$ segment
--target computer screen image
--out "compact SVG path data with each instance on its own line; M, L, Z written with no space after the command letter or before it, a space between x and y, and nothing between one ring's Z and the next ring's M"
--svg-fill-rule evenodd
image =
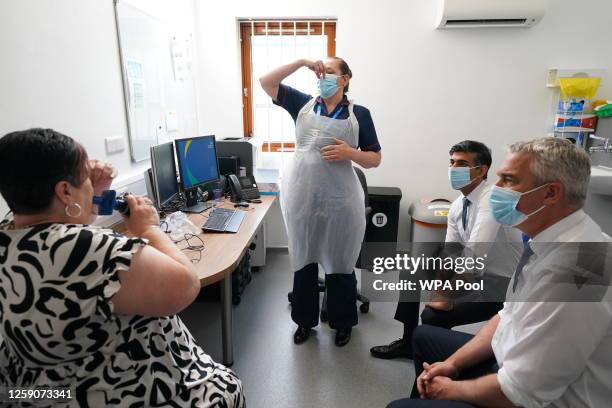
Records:
M153 175L153 181L156 194L157 208L161 209L176 197L179 192L174 155L174 147L172 142L151 147L151 164Z
M175 140L176 151L177 155L180 174L181 184L184 190L188 190L196 187L200 185L215 181L219 179L219 171L215 145L215 136L203 136L201 137L191 138Z

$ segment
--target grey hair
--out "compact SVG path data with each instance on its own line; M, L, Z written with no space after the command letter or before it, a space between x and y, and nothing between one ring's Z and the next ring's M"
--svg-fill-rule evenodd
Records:
M575 147L569 140L552 137L547 137L526 141L517 142L509 146L509 152L516 154L527 154L532 156L530 170L539 186L550 182L560 182L565 187L565 198L568 205L582 208L586 199L591 170L591 162L587 153L582 149Z

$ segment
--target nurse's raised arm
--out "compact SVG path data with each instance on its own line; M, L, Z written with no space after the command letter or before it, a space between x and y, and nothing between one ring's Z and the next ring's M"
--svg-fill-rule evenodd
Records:
M302 67L306 67L313 71L318 78L324 77L326 69L324 64L321 60L313 61L305 59L300 59L296 61L279 67L266 74L259 79L261 85L265 92L275 101L277 101L279 85L286 78Z

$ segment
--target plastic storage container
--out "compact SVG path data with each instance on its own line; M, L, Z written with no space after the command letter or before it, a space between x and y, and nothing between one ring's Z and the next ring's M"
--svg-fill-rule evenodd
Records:
M409 214L411 218L411 224L410 229L412 242L444 242L446 233L448 213L452 202L445 199L435 199L433 200L423 200L412 203L409 209Z

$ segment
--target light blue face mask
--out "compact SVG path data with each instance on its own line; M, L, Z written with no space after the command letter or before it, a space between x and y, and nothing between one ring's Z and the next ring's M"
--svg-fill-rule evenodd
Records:
M525 214L516 209L522 196L537 190L547 185L545 184L523 193L509 189L493 186L489 198L490 207L496 221L503 225L516 226L524 222L531 216L542 210L546 205L542 205L540 208L529 214Z
M453 189L458 190L470 184L474 179L470 179L470 170L481 166L476 166L471 168L467 167L448 167L448 175L451 186Z
M333 74L325 74L325 77L320 78L318 81L318 87L322 98L326 99L330 97L336 93L338 89L337 80L338 76Z

